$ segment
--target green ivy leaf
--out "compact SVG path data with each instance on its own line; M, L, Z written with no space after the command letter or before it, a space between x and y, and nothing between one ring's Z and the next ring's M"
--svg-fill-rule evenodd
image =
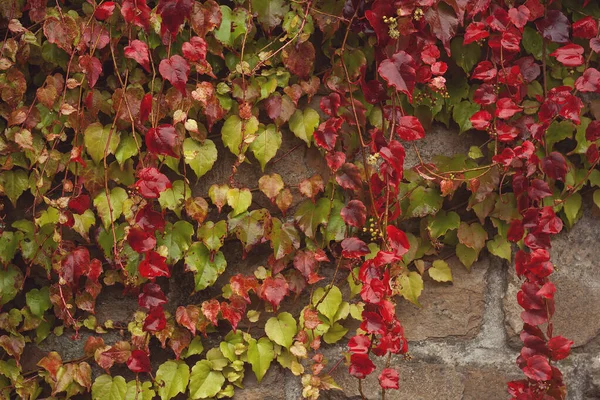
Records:
M253 116L247 120L242 120L236 115L230 115L223 125L221 132L223 142L233 154L238 155L240 154L240 149L243 142L252 138L256 133L258 131L259 123L257 118Z
M453 106L452 117L459 127L459 133L462 133L472 128L472 124L470 120L471 116L481 109L478 104L468 101L463 101Z
M168 209L174 211L177 216L181 219L181 210L184 205L184 200L192 195L189 187L181 180L178 180L172 183L172 187L160 193L159 199L158 200L160 205L163 210Z
M177 361L169 360L159 366L156 376L157 389L161 400L169 400L178 395L185 392L188 385L190 374L189 366L184 361Z
M282 141L281 133L276 129L275 125L271 124L264 128L259 128L258 135L255 140L251 143L249 148L253 153L255 157L259 162L263 172L267 163L275 156L281 145Z
M559 122L555 121L549 126L546 132L545 138L548 151L552 150L555 143L557 143L565 139L572 137L575 127L572 122L565 120Z
M349 330L337 322L335 322L327 331L323 336L323 340L328 344L332 344L336 343L343 338L348 331Z
M459 259L464 266L469 270L472 265L478 258L480 251L468 247L461 243L456 245L456 254Z
M115 187L110 192L108 197L104 191L97 195L93 202L96 208L106 230L111 226L111 223L116 221L122 214L123 210L123 204L128 197L126 190L120 187ZM110 199L110 209L108 202Z
M103 160L105 151L107 148L107 155L112 154L116 151L120 141L120 134L114 128L111 134L111 126L107 125L103 127L101 123L96 122L89 125L84 132L84 144L87 152L94 162L95 164L99 164Z
M92 400L124 400L127 392L127 384L125 380L122 376L115 376L114 378L105 374L97 377L92 386Z
M460 225L460 218L457 213L452 211L447 213L442 210L433 217L430 220L427 227L432 238L436 239L446 234L450 230L458 229Z
M11 262L12 262L19 247L20 242L23 237L23 232L16 232L4 231L0 236L0 260L4 266Z
M212 370L211 362L207 360L201 360L195 364L195 365L192 369L189 387L191 399L204 399L213 397L220 391L225 379L222 372Z
M198 355L202 353L204 349L200 336L195 336L194 338L189 345L187 349L183 358L187 358L194 355Z
M541 60L543 56L543 40L541 34L537 32L537 30L529 26L526 26L523 31L522 44L527 53L531 54L535 58L538 60Z
M9 265L5 268L0 268L0 306L4 305L15 298L18 293L21 286L24 278L22 272L18 268L13 265Z
M269 32L281 24L284 16L289 10L289 4L281 0L252 0L252 10L258 14L258 20L265 30Z
M475 43L471 43L467 45L463 45L463 38L458 36L452 40L451 45L451 50L452 58L456 63L459 66L463 69L466 74L469 74L473 67L478 63L481 56L481 48L479 44Z
M227 191L227 204L234 209L231 216L235 216L246 211L252 203L252 194L249 189L245 188L241 189L237 188L232 188Z
M438 282L452 282L453 281L451 270L446 261L442 260L436 260L432 263L432 267L427 270L431 278Z
M209 221L205 222L198 230L198 238L201 239L204 244L208 249L212 251L216 251L220 249L224 243L224 240L227 235L227 224L225 220L221 220L216 223Z
M289 125L290 129L295 135L306 143L309 148L310 146L314 132L319 124L320 118L318 113L314 109L306 107L304 111L296 110L289 121Z
M95 224L96 220L93 211L88 209L83 214L79 214L73 213L74 224L72 228L75 232L79 233L82 237L89 241L89 231L91 227Z
M258 341L252 338L248 341L248 348L247 353L248 361L251 365L254 373L259 383L260 383L268 369L275 355L272 342L267 337L261 337Z
M129 381L127 384L127 391L125 396L125 400L153 400L156 394L154 390L152 390L152 383L148 381L144 382Z
M408 216L413 217L421 218L427 215L436 213L442 208L443 198L437 189L430 188L426 188L422 186L419 186L413 190L409 197L410 203L407 212Z
M195 242L190 247L185 257L185 263L186 269L194 273L195 281L195 291L199 291L211 286L224 271L226 267L227 263L223 253L219 251L213 255L211 261L211 253L203 243L199 242Z
M288 349L289 349L297 332L297 328L296 321L290 313L286 312L282 312L275 317L271 317L266 323L265 328L265 332L272 341Z
M346 236L346 232L347 228L346 224L341 215L341 211L344 205L340 200L335 199L330 213L329 214L329 220L326 225L324 231L324 237L327 242L334 241L342 241Z
M477 223L469 224L465 222L462 222L459 227L457 233L460 243L470 248L475 249L478 253L485 246L485 242L488 237L487 233L481 224Z
M188 221L177 221L175 224L167 223L165 229L165 235L157 237L157 246L166 246L168 250L167 263L173 264L181 260L186 251L188 250L192 243L192 236L194 232L193 226Z
M260 209L247 212L229 220L229 226L230 232L234 233L244 246L244 251L249 251L252 247L260 242L262 238L268 235L271 224L271 217L269 211L265 209Z
M26 303L30 310L33 315L40 317L42 317L45 311L47 311L52 305L49 294L49 287L46 286L40 289L32 289L26 293Z
M295 249L299 249L300 245L300 237L297 230L292 222L282 223L278 218L273 218L272 221L271 244L274 252L275 259L279 260L289 254Z
M423 289L423 281L421 276L418 272L410 271L409 273L400 277L399 281L400 287L399 294L402 295L405 299L418 306L421 307L420 302L419 304L418 299Z
M321 198L315 204L310 199L306 200L299 205L294 217L295 220L299 228L310 238L314 238L319 225L326 223L329 212L329 205L330 207L329 199L325 198Z
M138 144L141 143L141 138L136 132L135 136L127 134L120 138L119 144L115 152L115 157L118 163L122 166L125 162L138 154L138 146L136 143L136 139Z
M25 190L29 188L29 178L27 172L21 169L3 171L0 175L0 191L9 198L14 207L16 207L16 202Z
M198 178L204 175L211 170L218 157L216 146L212 140L208 139L201 143L191 138L186 138L183 143L183 154L185 163L190 166Z
M512 259L511 255L512 253L511 249L511 245L508 240L503 237L499 235L495 235L494 239L490 240L486 243L487 248L490 253L498 257L505 259L510 262Z
M593 200L596 207L600 208L600 189L598 189L594 191L593 196Z
M582 205L582 198L580 193L576 192L571 195L564 201L563 206L563 210L569 227L572 227L582 215L581 207Z
M233 47L237 38L244 34L246 31L246 22L248 19L248 11L242 8L236 8L233 12L228 6L222 5L220 8L222 17L221 22L217 30L214 31L215 38L228 47Z
M317 310L326 317L327 317L331 324L332 324L336 321L335 317L339 309L342 304L342 294L340 290L337 286L331 286L331 289L327 293L324 299L323 297L326 293L326 288L319 288L315 290L313 294L312 301L313 305L315 305L323 298L319 305L317 306Z

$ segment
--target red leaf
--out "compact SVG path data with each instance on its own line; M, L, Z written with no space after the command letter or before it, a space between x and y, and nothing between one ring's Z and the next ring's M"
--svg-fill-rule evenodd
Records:
M148 283L144 285L141 293L138 296L138 305L143 308L150 309L160 306L166 303L167 299L165 295L159 285L155 283Z
M150 310L150 311L144 321L143 326L143 330L149 332L155 332L163 330L166 326L166 318L162 306L158 306Z
M177 89L181 92L184 97L186 96L186 85L188 78L190 68L186 60L182 57L178 55L174 55L167 59L163 59L159 65L159 71L162 77L167 80Z
M346 258L358 258L362 256L370 253L368 246L361 240L355 237L345 238L341 243L342 249L342 256Z
M587 151L586 152L586 157L588 161L588 163L593 164L597 162L600 157L600 155L597 144L595 143L594 143L589 146Z
M486 29L486 25L482 22L472 22L467 26L464 37L463 45L469 44L473 42L479 41L489 37L489 33Z
M578 38L592 39L596 37L598 33L598 26L596 20L590 16L587 16L573 23L572 27L573 29L573 37Z
M140 170L138 174L139 180L135 184L135 186L143 197L148 198L159 198L160 193L171 187L171 183L168 178L154 167L148 167Z
M154 251L150 251L146 253L144 260L141 261L138 267L141 276L152 279L153 278L163 276L170 277L171 273L166 263L166 258Z
M445 74L445 71L446 73L448 67L446 63L444 62L435 62L431 67L432 74L437 76Z
M586 133L585 134L586 140L593 142L599 139L600 137L600 121L596 120L595 120L590 123L586 129Z
M315 50L313 44L309 41L305 41L286 48L282 55L282 59L286 68L293 74L302 79L308 79L311 72L313 70L315 58Z
M390 247L394 253L397 257L401 257L409 251L410 245L407 235L401 230L392 225L388 225L386 229L387 234L388 238L388 243Z
M343 123L343 118L330 118L325 122L321 123L318 128L314 133L315 144L320 147L328 151L332 151L335 149L338 133Z
M99 20L105 20L111 17L115 8L115 3L111 1L106 1L98 6L94 12L94 17Z
M420 121L416 117L412 116L402 116L397 122L395 131L398 136L403 140L408 141L412 141L420 139L425 136L425 132L423 127Z
M88 82L89 87L93 88L97 82L102 71L102 66L101 61L94 57L88 55L84 55L79 58L79 65L83 70L86 75Z
M123 0L121 8L121 13L127 23L132 23L135 25L148 31L149 27L149 22L151 9L147 5L145 0Z
M129 244L133 250L139 253L143 253L151 250L155 248L156 243L156 239L152 231L145 230L139 227L130 228L127 238Z
M364 311L363 310L362 315L363 321L359 328L368 333L372 333L379 334L383 333L385 328L384 326L384 322L381 315L374 312Z
M214 299L202 302L202 313L214 326L218 326L218 315L221 310L221 306L218 300ZM179 322L183 325L190 328L189 323L185 324L181 322Z
M473 100L476 103L480 105L490 105L496 103L497 97L496 91L494 86L488 83L484 83L477 88L474 93Z
M318 275L315 271L317 265L317 261L313 252L308 250L302 250L298 251L294 258L293 263L294 267L301 273L309 284L313 284L325 278Z
M380 150L380 154L387 164L393 168L396 172L396 176L398 180L402 178L403 175L405 155L405 150L401 143L397 141L391 140L387 147L382 147Z
M399 375L397 371L391 368L384 368L379 376L379 380L380 386L384 389L399 389Z
M433 33L443 44L447 54L451 56L450 45L450 41L455 35L459 24L459 20L453 9L446 3L442 2L438 2L436 7L429 8L425 13L425 20L430 27Z
M344 163L346 159L346 157L345 153L341 152L330 152L325 155L325 156L328 167L330 168L332 172L336 172Z
M155 128L150 128L146 134L145 139L146 146L151 153L159 155L167 155L173 157L178 158L178 152L180 144L180 138L174 126L169 124L162 124Z
M489 112L483 110L475 113L470 117L470 121L474 129L481 130L487 130L493 117Z
M275 277L268 277L264 280L259 288L257 295L262 299L267 301L276 309L285 296L289 293L289 286L286 280L280 274Z
M349 163L344 163L341 167L336 173L336 181L342 188L346 189L355 190L359 189L362 185L362 180L359 169L356 165Z
M148 355L145 351L141 350L133 350L127 362L127 366L132 372L137 373L146 373L151 372L152 368L151 367L150 360Z
M153 210L151 204L147 204L147 205L139 210L136 215L135 222L140 228L145 230L149 230L153 232L157 230L164 231L165 223L164 218L162 214Z
M507 235L508 240L515 243L519 241L523 238L524 233L524 229L522 223L522 221L516 219L511 221Z
M132 41L129 45L124 48L124 53L125 57L132 59L139 63L147 72L150 72L150 68L149 53L148 47L146 43L136 39ZM151 99L151 93L150 96Z
M192 10L193 0L159 0L157 9L157 13L161 16L162 20L161 29L161 34L163 35L168 32L170 32L173 40L184 20L189 17Z
M369 350L371 346L371 341L368 336L362 335L357 335L353 337L348 341L348 345L350 352L356 354L368 354Z
M490 61L485 60L481 62L475 67L471 76L471 79L476 79L481 80L485 82L488 82L494 79L497 75L497 70Z
M256 292L258 287L258 283L255 277L251 276L245 276L241 274L237 274L230 278L230 286L232 293L239 296L249 303L250 303L249 291L252 290Z
M547 282L537 291L536 295L547 299L553 299L554 297L554 293L556 292L556 288L554 284L551 282Z
M523 5L509 9L508 14L511 21L517 28L522 29L527 23L531 14L529 9L526 6Z
M386 293L386 289L384 283L380 280L376 278L371 278L368 282L364 282L360 293L361 297L365 302L373 304L378 304L383 300Z
M359 200L351 200L341 211L341 216L345 223L352 226L357 227L361 227L365 225L366 219L366 208L364 204Z
M512 32L514 31L507 31L502 33L500 43L503 49L509 52L518 52L520 48L521 35L518 31Z
M84 247L77 247L68 253L62 261L62 267L59 273L66 283L75 289L79 286L79 278L88 272L90 263L90 255L88 249Z
M495 116L502 119L507 119L520 112L522 108L516 105L512 99L508 98L500 98L497 103L497 107L495 112Z
M600 38L591 38L589 44L591 49L596 53L600 53Z
M68 207L77 214L82 214L90 208L90 198L87 194L82 194L78 196L71 198L68 203Z
M547 10L546 17L540 20L536 21L536 26L544 38L556 43L569 43L569 21L563 13L557 10Z
M206 59L207 48L207 44L205 40L200 37L196 36L191 38L189 42L185 42L182 46L182 50L183 56L191 62L195 62L202 61Z
M583 56L584 48L576 44L569 44L555 50L554 52L550 53L550 56L556 57L559 62L568 67L576 67L582 65L585 61Z
M582 76L577 79L575 83L575 87L578 91L585 92L600 92L600 71L594 68L589 68L584 71Z
M363 379L370 374L375 370L375 366L371 360L368 354L363 354L357 353L351 355L350 361L349 374L359 379Z
M103 270L101 261L95 258L91 261L87 275L88 280L92 282L98 283L99 276L102 274Z
M527 365L523 369L524 374L529 378L536 381L546 381L552 379L552 369L548 362L547 358L541 355L534 355L527 360Z
M337 111L342 104L342 99L338 93L332 93L327 96L321 98L319 105L321 110L326 114L330 116L335 117L339 116Z
M531 185L527 189L528 194L532 201L538 201L546 197L552 196L552 192L546 182L540 179L535 179L531 181Z
M547 156L543 158L542 163L542 170L551 178L557 180L564 181L567 173L567 167L566 160L562 154L558 152L554 151Z
M557 336L552 338L548 342L548 348L550 349L551 355L552 360L557 361L561 360L565 358L569 355L571 347L574 343L574 342L565 338L561 336Z
M235 332L239 323L244 315L246 307L244 300L236 296L232 296L229 303L225 302L221 302L221 312L224 319L230 322L234 331Z
M425 63L431 65L435 63L440 57L441 54L439 49L438 48L435 44L427 44L421 52L421 60Z
M378 69L380 76L384 78L389 85L395 87L397 91L401 92L406 94L411 102L416 80L416 76L415 63L412 57L404 51L399 51L392 56L381 63Z

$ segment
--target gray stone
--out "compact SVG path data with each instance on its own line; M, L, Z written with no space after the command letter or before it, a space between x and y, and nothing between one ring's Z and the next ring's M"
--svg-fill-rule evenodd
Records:
M452 270L453 278L453 283L439 283L427 278L424 285L424 289L419 299L422 309L402 300L398 302L397 314L405 329L408 340L422 340L433 338L454 337L464 339L470 339L476 336L479 331L483 319L488 268L490 264L489 259L484 257L473 265L469 273L456 257L446 260Z

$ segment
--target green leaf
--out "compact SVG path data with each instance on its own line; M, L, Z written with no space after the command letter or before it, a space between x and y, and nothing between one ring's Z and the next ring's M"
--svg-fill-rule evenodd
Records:
M300 245L300 237L297 230L292 222L283 223L277 218L272 219L271 243L274 253L275 259L279 260L289 254L295 249L299 249Z
M40 317L42 317L45 311L49 309L52 305L49 294L49 288L46 286L40 289L32 289L26 293L26 303L33 315Z
M572 227L582 215L581 207L582 205L582 198L580 193L576 192L571 195L564 201L563 206L563 210L565 214L569 227Z
M560 122L554 121L548 128L545 135L546 145L548 152L552 150L555 143L557 143L565 139L572 137L575 127L572 122L566 120Z
M271 124L264 128L259 128L258 135L255 140L251 143L249 148L253 153L255 157L259 162L263 172L267 163L275 156L281 145L282 141L281 133L276 129L275 125Z
M242 120L236 115L230 115L223 125L221 132L223 142L233 154L238 155L240 154L241 145L244 141L252 139L258 130L259 123L257 118L253 116L247 120Z
M127 390L125 400L153 400L156 394L154 390L152 390L152 383L148 381L143 382L129 381L127 384Z
M45 210L43 210L38 218L35 218L35 222L38 227L42 227L46 225L54 225L58 223L59 215L59 211L53 207L49 207Z
M117 161L121 166L129 159L137 155L138 153L138 146L136 143L136 139L138 144L141 143L141 138L136 132L135 136L128 134L120 138L120 142L115 152L115 157Z
M23 232L16 232L4 231L0 237L0 260L4 266L11 262L12 262L19 247L19 243L23 237Z
M201 143L191 138L186 138L183 143L183 154L185 163L190 166L198 178L204 175L211 170L217 159L218 153L215 145L212 140L208 139Z
M160 205L163 210L168 209L174 211L177 216L181 219L181 210L184 205L184 200L192 195L189 187L181 180L178 180L172 183L172 187L160 193L159 199L158 200Z
M258 14L258 21L268 33L274 28L280 25L285 14L289 11L289 7L288 3L281 0L252 0L252 10Z
M246 211L252 203L252 194L249 189L245 188L241 189L237 188L232 188L227 191L227 204L234 209L231 216L235 216Z
M451 50L452 58L456 63L459 66L464 70L466 74L469 74L472 69L478 62L481 56L481 49L480 45L474 42L467 45L463 45L463 37L457 36L452 40L451 45Z
M227 264L226 260L222 252L218 252L214 254L211 262L211 253L202 242L195 242L190 247L185 257L185 264L186 268L194 273L195 279L195 291L199 291L211 286L224 271Z
M487 233L481 224L477 223L469 224L465 222L462 222L459 227L457 233L460 243L470 248L474 249L478 252L485 246L485 242L488 237Z
M127 392L127 384L125 380L122 376L115 376L114 378L105 374L97 377L92 386L92 400L124 400Z
M195 365L192 369L189 387L191 399L204 399L213 397L220 391L222 386L225 381L225 378L221 372L212 370L211 362L207 360L201 360L195 364Z
M439 212L432 218L430 220L427 227L432 238L436 239L446 234L450 230L458 229L460 225L460 218L457 213L452 211L447 213L443 210Z
M487 248L490 253L498 257L505 259L510 262L512 260L511 253L512 255L511 249L511 245L508 240L499 235L495 235L494 239L490 240L486 243Z
M258 341L252 338L248 341L248 348L247 353L248 361L251 365L254 373L259 383L260 383L265 374L269 368L272 361L275 355L272 342L267 337L261 337Z
M341 211L344 205L340 200L335 199L330 213L329 214L329 220L326 225L324 231L324 237L327 242L334 241L342 241L346 236L346 232L347 226L341 215Z
M479 146L472 146L469 148L468 157L474 160L476 160L483 157L483 154Z
M200 336L195 336L194 338L189 345L185 353L184 359L194 355L198 355L202 353L204 349Z
M282 312L275 317L271 317L267 322L265 326L265 331L268 337L274 342L284 347L289 349L297 332L297 328L296 321L290 313L286 312Z
M21 169L15 169L13 170L3 171L0 175L0 194L3 189L3 194L7 196L15 208L18 199L25 190L29 188L29 178L27 172Z
M473 263L477 260L479 255L479 251L468 247L461 243L456 245L456 254L459 259L464 266L469 270Z
M596 189L593 194L593 200L596 207L600 208L600 189Z
M169 360L159 366L156 376L157 390L161 400L169 400L181 393L184 393L187 387L190 375L190 371L189 367L185 362Z
M215 38L228 47L232 47L235 43L237 38L244 34L246 31L246 22L248 18L248 13L246 9L241 8L237 8L233 11L227 6L223 5L220 7L222 16L221 23L218 28L214 33Z
M108 230L112 222L114 222L122 215L124 202L128 197L126 190L120 187L114 187L111 191L108 197L104 191L97 195L93 202L103 223L104 227ZM110 209L109 206L109 199L110 201Z
M333 344L337 342L343 338L348 331L349 330L337 322L335 322L327 331L323 336L324 341L329 344Z
M417 272L411 271L406 275L402 275L399 280L400 286L399 294L400 294L407 300L420 307L421 307L420 302L419 304L418 299L423 289L423 281L421 275Z
M459 133L462 133L472 128L472 124L470 120L471 116L481 109L478 104L468 101L462 101L453 107L452 117L459 127Z
M223 246L225 237L227 236L227 224L225 220L221 220L216 223L209 221L205 222L198 230L197 234L199 239L201 239L207 248L212 251L217 251Z
M320 119L319 114L314 109L306 107L304 111L296 110L289 121L289 125L290 129L295 135L306 143L310 147L313 135L316 128L318 127Z
M408 217L416 217L420 218L430 214L435 214L440 210L443 202L443 198L437 190L432 188L426 188L422 186L419 186L413 190L409 197L410 203L407 211Z
M541 60L543 56L543 40L541 34L538 33L536 29L526 26L523 32L522 42L523 46L527 53L531 54L535 58L538 60Z
M229 220L229 226L230 232L234 233L244 246L244 251L249 251L254 245L258 244L267 233L270 226L270 219L271 219L269 211L265 209L260 209L247 212Z
M179 261L190 247L192 242L192 236L194 232L193 226L188 221L177 221L175 224L167 223L165 230L165 234L161 237L157 237L157 246L166 246L168 250L167 261L168 264L173 264Z
M435 260L432 265L432 267L428 269L429 274L431 278L438 282L452 282L453 281L451 270L446 261L442 260Z
M327 294L317 307L317 310L322 314L329 319L330 323L332 324L336 321L335 317L342 303L342 294L340 290L337 286L331 286L331 289L327 293ZM322 299L325 294L327 289L323 288L319 288L314 291L313 295L312 300L313 305L315 305Z
M18 268L13 265L9 265L5 268L0 268L0 306L4 305L16 297L23 282L23 274Z
M92 210L88 209L83 214L79 214L73 213L74 224L72 228L74 231L78 233L87 240L89 240L89 229L96 223L95 215Z
M306 200L299 205L294 217L295 220L299 228L310 238L314 238L319 225L326 223L329 212L330 203L328 198L321 198L315 204L310 199Z
M84 132L84 144L87 152L95 163L98 164L103 160L105 151L106 149L107 154L114 154L119 144L120 138L119 133L113 128L111 134L111 126L107 125L103 127L101 123L96 122L89 125Z

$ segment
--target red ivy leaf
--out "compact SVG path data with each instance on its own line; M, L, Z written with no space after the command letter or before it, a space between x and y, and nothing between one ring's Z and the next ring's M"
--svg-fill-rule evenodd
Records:
M169 124L162 124L157 127L149 129L145 137L145 142L148 149L151 153L159 155L166 155L177 158L179 157L177 153L180 145L180 138L174 126Z
M363 321L359 328L368 333L372 333L379 334L383 333L385 329L383 320L381 315L377 313L368 311L363 311L362 314Z
M115 3L111 1L106 1L98 6L94 12L94 17L99 20L105 20L111 17L115 8Z
M190 68L186 60L182 57L178 55L174 55L167 59L163 59L159 65L159 71L162 77L167 80L177 89L181 92L184 97L186 96L186 85L188 78Z
M136 215L135 222L141 229L154 231L158 230L163 231L165 226L165 222L164 218L162 214L158 212L153 210L151 205L147 204L146 206L140 209Z
M561 360L565 358L569 355L571 347L574 343L574 342L565 338L561 336L557 336L552 338L548 342L548 348L550 349L551 355L552 360L557 361Z
M576 67L582 65L585 61L583 55L584 51L583 47L576 44L569 44L555 50L554 52L550 53L550 56L556 57L559 62L568 67Z
M200 310L197 306L193 305L188 305L187 307L179 306L176 311L176 322L186 328L195 336L196 331L196 327L200 316ZM217 313L218 315L218 308Z
M140 170L138 174L139 180L135 184L135 186L143 197L148 198L158 198L161 193L172 186L168 178L154 167L148 167Z
M148 93L144 95L140 104L140 110L139 114L140 122L144 123L145 122L147 121L149 117L152 110L152 104L153 98L151 93Z
M379 376L379 380L380 386L384 389L399 389L399 375L397 371L391 368L384 368Z
M470 117L470 121L474 129L481 130L487 130L493 117L489 112L483 110L477 112Z
M151 250L155 247L156 243L156 239L152 231L145 230L139 227L135 227L130 229L127 237L127 241L133 250L139 253L144 253Z
M497 107L495 112L495 116L502 119L507 119L511 117L522 110L522 108L516 105L511 98L503 98L498 100Z
M476 41L479 41L489 37L489 33L486 28L486 25L482 22L472 22L467 26L466 31L464 37L463 45L466 45Z
M132 372L137 373L148 373L152 370L148 353L142 350L133 350L127 362L127 366Z
M552 369L548 362L548 360L545 356L539 355L535 355L527 359L527 365L523 369L524 374L529 378L536 381L546 381L552 379Z
M338 117L339 118L331 118L324 122L319 125L318 129L314 132L314 136L315 142L318 146L328 151L334 151L338 135L338 131L343 123L343 119Z
M536 26L544 38L556 43L569 43L569 21L565 15L561 11L555 10L547 10L546 17L540 20L536 21Z
M325 155L325 156L328 167L330 168L332 172L336 172L344 163L346 159L346 157L345 153L341 152L330 152Z
M86 75L88 82L90 88L93 88L97 82L102 71L102 66L101 61L94 57L88 55L84 55L79 58L79 64L82 69Z
M314 271L317 265L317 260L314 252L307 250L302 250L297 252L294 258L293 263L294 267L301 273L309 284L313 284L325 278L320 276Z
M366 219L366 208L364 204L359 200L351 200L346 206L342 208L341 212L342 220L349 225L356 227L361 227L365 225Z
M371 346L371 341L368 336L362 335L357 335L353 337L348 341L348 345L350 352L356 354L368 354L369 350Z
M170 277L171 273L166 263L166 258L154 251L150 251L146 253L144 260L141 261L138 267L141 276L152 279L153 278L163 276Z
M355 237L345 238L341 243L342 249L342 256L346 258L358 258L371 252L365 242Z
M218 323L218 315L221 310L221 306L218 300L213 299L203 302L201 307L202 313L215 327ZM190 324L186 322L185 324L182 322L178 322L181 324L191 329ZM183 320L183 310L182 315L181 319Z
M593 142L599 139L600 137L600 121L596 120L595 120L590 123L586 129L586 133L585 134L586 140Z
M587 16L573 23L572 27L573 29L573 37L578 38L592 39L596 37L598 33L598 26L596 20L590 16Z
M60 271L60 275L73 289L78 288L79 278L88 272L90 263L90 255L88 249L84 247L77 247L68 253L62 261L62 267Z
M224 319L230 322L234 331L235 332L239 323L244 315L246 307L244 300L236 296L232 296L229 303L225 302L221 302L221 312Z
M375 366L368 354L355 353L351 355L350 361L349 374L359 379L363 379L370 374L375 370Z
M150 311L144 321L143 326L143 330L149 332L157 332L163 330L166 326L166 318L162 306L158 306L150 310Z
M409 251L410 245L407 235L401 230L392 225L388 225L386 229L387 234L388 238L388 243L390 247L393 251L396 256L401 257Z
M149 53L148 47L146 43L136 39L132 41L129 45L124 48L124 53L125 57L132 59L139 63L147 72L150 72L150 68Z
M357 166L351 163L344 163L341 167L336 173L336 181L341 187L345 189L356 190L362 186L362 179L359 170Z
M455 36L459 24L459 20L453 9L446 2L438 2L436 7L430 7L425 13L425 19L435 36L442 41L447 54L451 56L450 43L451 39Z
M71 198L68 203L68 207L77 214L82 214L90 208L90 198L87 194L83 194L76 197Z
M269 302L276 309L285 296L289 293L289 286L286 280L280 275L278 275L274 277L267 277L262 283L258 290L257 294L260 298Z
M397 122L395 131L398 136L403 140L408 141L412 141L420 139L425 136L425 132L423 127L420 121L416 117L412 116L402 116Z
M196 36L191 38L189 42L185 42L182 46L182 50L183 56L191 62L195 62L202 61L206 59L207 49L207 44L205 40L200 37Z
M399 51L392 56L381 63L378 69L380 76L384 78L389 85L394 87L398 91L406 94L412 103L412 94L415 88L416 76L415 63L412 57L404 51Z
M585 92L600 92L600 71L594 68L589 68L584 71L582 76L577 79L575 83L575 87L578 91Z
M296 75L302 79L307 79L313 69L315 57L315 50L313 44L309 41L305 41L296 45L290 46L283 51L282 58L285 66L292 74Z
M562 154L557 151L552 152L542 160L542 170L551 178L557 180L564 181L567 173L567 167L566 160Z
M523 5L509 9L508 14L511 21L517 28L522 29L527 23L531 14L530 10L526 6Z
M251 276L245 276L241 274L237 274L230 278L230 286L233 294L239 296L249 303L251 302L249 295L250 290L256 291L258 287L258 283L255 277Z
M159 285L155 283L148 283L144 285L141 293L138 296L138 305L143 308L150 309L160 306L166 303L167 299L165 295Z
M157 13L161 16L162 20L161 29L161 34L164 35L167 31L171 33L173 39L185 19L189 17L192 10L193 0L159 0L157 9Z
M123 0L121 8L121 13L127 23L132 23L137 26L144 29L144 30L148 31L149 27L150 14L151 10L147 5L145 0Z

